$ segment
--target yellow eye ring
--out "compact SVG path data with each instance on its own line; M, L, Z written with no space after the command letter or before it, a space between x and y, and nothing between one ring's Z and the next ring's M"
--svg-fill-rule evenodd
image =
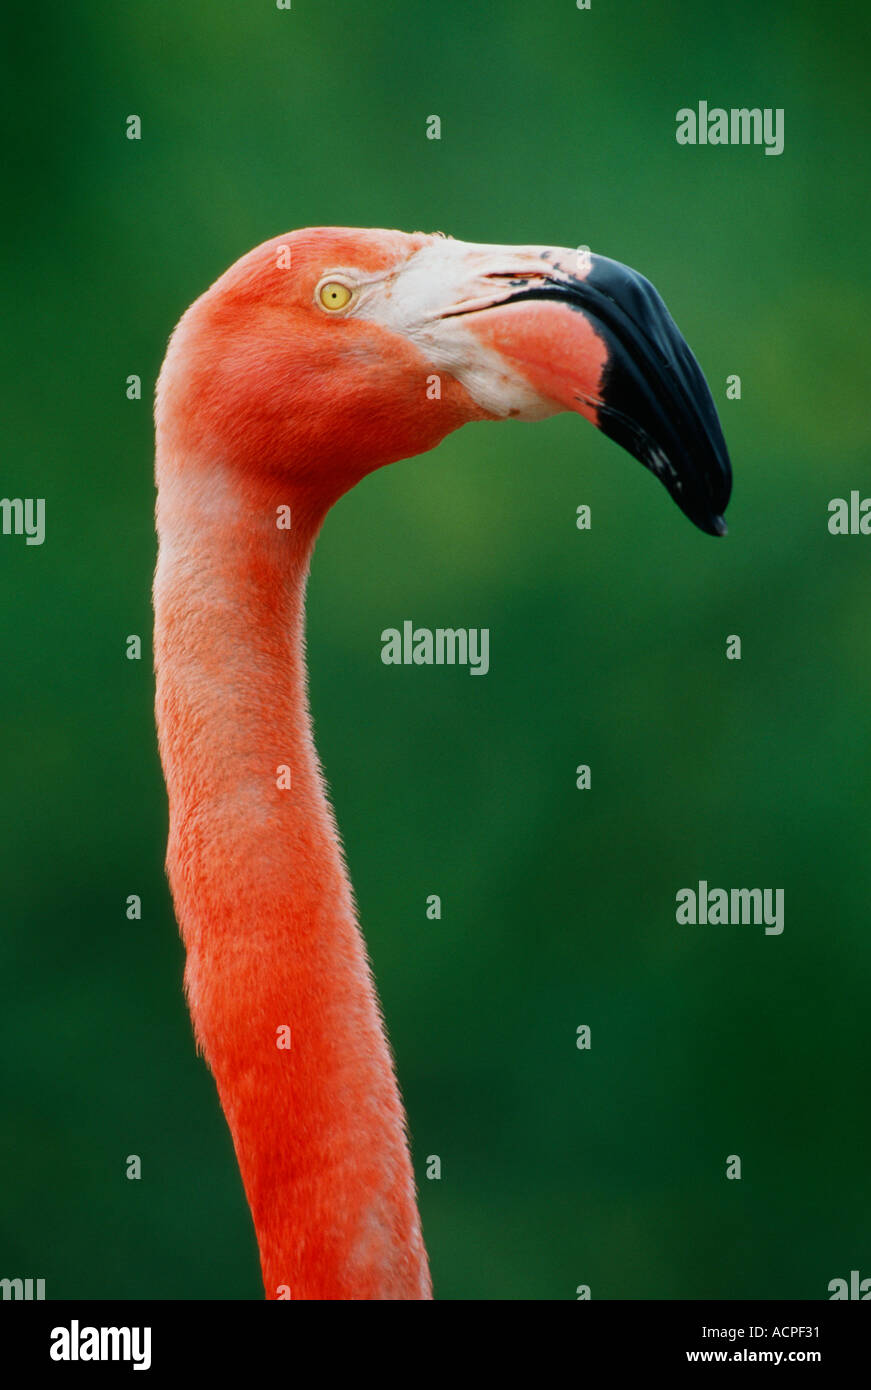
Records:
M332 311L337 311L346 307L352 298L352 291L344 284L338 281L331 280L324 283L318 290L318 298L321 305L326 309Z

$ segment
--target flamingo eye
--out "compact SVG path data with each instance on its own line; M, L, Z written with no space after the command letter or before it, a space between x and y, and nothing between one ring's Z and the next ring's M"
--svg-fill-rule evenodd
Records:
M318 298L321 305L326 309L333 311L339 310L347 306L352 297L352 291L344 284L338 281L328 281L319 288Z

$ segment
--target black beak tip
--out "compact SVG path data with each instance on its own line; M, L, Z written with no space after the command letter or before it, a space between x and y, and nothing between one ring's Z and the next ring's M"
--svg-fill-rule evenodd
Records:
M693 491L674 491L668 489L684 515L706 535L729 535L729 528L724 514L729 499L728 492L715 498L708 496L693 495Z
M726 536L728 532L728 526L724 517L710 512L697 513L691 512L686 512L690 520L704 533L716 537Z
M608 358L600 394L598 428L654 472L689 519L705 533L724 537L728 529L723 515L730 497L732 482L731 464L712 395L700 367L654 286L638 273L617 262L596 256L587 278L570 286L567 292L594 323L607 346Z
M587 317L606 347L607 360L596 403L598 428L656 475L684 514L703 532L717 537L728 534L723 514L729 501L732 483L731 466L717 411L704 374L652 283L621 263L594 255L590 271L582 278L570 274L539 284L521 287L500 303L549 298L566 303Z

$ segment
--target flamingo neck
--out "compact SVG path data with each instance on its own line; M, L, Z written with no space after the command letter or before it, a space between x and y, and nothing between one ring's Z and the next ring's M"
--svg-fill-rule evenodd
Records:
M158 732L169 797L168 873L186 953L185 986L199 1046L215 1077L256 1228L267 1298L415 1299L432 1297L401 1102L333 817L311 735L304 657L304 596L310 556L324 508L302 492L289 497L285 489L159 455L157 513L159 552L154 594ZM277 507L291 506L291 530L278 529Z

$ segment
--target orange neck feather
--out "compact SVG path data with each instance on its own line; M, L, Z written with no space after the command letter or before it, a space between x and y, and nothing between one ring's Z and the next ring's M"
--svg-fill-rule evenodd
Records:
M159 554L155 583L155 648L158 731L171 808L167 867L187 957L185 984L199 1045L215 1077L257 1232L267 1297L318 1299L418 1299L432 1296L400 1098L335 825L312 739L304 658L304 594L310 556L325 507L300 491L292 497L274 481L180 460L157 449ZM276 507L291 504L292 530L276 528ZM278 788L281 766L290 767L291 789Z

